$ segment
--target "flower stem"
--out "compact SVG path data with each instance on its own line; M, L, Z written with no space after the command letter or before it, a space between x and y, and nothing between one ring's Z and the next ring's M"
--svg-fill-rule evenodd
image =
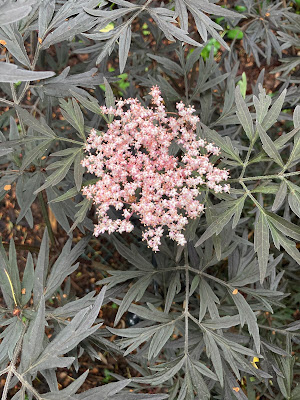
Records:
M186 245L184 250L185 264L185 280L186 278L185 287L185 296L184 307L185 327L185 337L184 350L185 356L188 355L188 351L189 343L188 344L189 338L188 332L189 324L189 273L188 256L188 252L187 247Z

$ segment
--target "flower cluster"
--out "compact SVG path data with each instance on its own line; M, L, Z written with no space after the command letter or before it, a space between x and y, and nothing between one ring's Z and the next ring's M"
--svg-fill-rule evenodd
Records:
M150 92L153 99L154 109L143 107L137 99L118 100L115 108L101 107L102 114L115 115L114 121L108 125L108 132L98 134L95 130L91 130L86 147L87 156L81 163L89 172L99 178L97 183L84 188L82 192L96 204L99 221L94 230L95 237L104 232L131 232L134 227L130 219L134 213L145 228L143 238L154 251L158 251L163 232L167 227L169 237L181 245L186 243L183 232L189 218L196 218L204 209L204 205L200 203L198 185L205 185L217 193L230 191L229 185L221 185L221 181L226 181L229 175L228 171L215 168L209 160L209 155L219 155L219 148L198 138L195 132L199 118L195 116L193 107L187 107L181 102L177 104L177 117L167 115L159 88L155 85ZM113 220L107 215L110 206L122 211L122 218ZM170 145L178 143L178 155L171 155Z

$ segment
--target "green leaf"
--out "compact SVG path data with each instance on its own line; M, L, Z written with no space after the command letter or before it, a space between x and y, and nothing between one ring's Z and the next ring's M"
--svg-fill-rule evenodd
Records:
M109 83L105 77L104 76L105 92L105 103L107 108L111 108L109 107L115 108L116 99L115 98L113 94L113 92ZM108 119L111 123L113 119L113 115L108 115Z
M78 191L78 193L81 189L83 177L84 171L85 173L85 168L82 166L81 161L83 160L84 156L83 150L79 152L78 152L74 160L74 179L76 187Z
M45 335L45 326L46 322L45 317L45 302L43 296L41 296L37 312L34 319L30 321L29 327L27 333L25 334L22 346L21 365L21 370L23 371L27 370L29 366L33 364L39 356L43 349L43 342Z
M34 81L51 77L56 74L51 71L31 71L21 68L14 64L4 62L0 62L0 82L6 82L15 83L19 81ZM13 41L10 41L12 46L14 45ZM25 66L27 64L24 59ZM17 107L19 106L14 106Z
M243 327L244 324L247 323L249 332L252 336L254 341L257 352L260 353L260 339L259 330L256 317L253 311L250 306L245 299L239 292L234 294L233 293L235 292L228 288L228 290L239 312L241 326Z
M234 229L236 227L240 220L242 212L244 208L244 204L246 197L242 197L241 201L239 201L236 208L235 213L233 220L232 227Z
M35 201L36 197L33 192L40 187L41 173L37 172L32 174L28 180L26 180L26 174L19 178L17 185L22 184L20 188L21 194L18 193L18 190L16 190L17 199L20 207L20 212L17 219L16 223L18 224L22 219L25 216L29 224L32 221L28 221L28 213L33 214L30 212L30 208L33 202ZM33 226L33 220L32 222L32 228Z
M169 313L171 306L175 296L180 290L181 286L180 279L180 275L178 272L174 272L176 273L173 273L169 282L168 287L167 295L165 301L165 306L164 311L165 313Z
M187 371L190 375L193 385L194 386L190 389L191 396L190 398L194 399L194 391L193 387L195 388L197 392L199 398L200 398L204 400L208 400L211 398L209 389L208 388L202 376L202 368L195 365L196 361L192 362L189 357L187 360ZM197 363L200 364L201 366L201 363Z
M240 92L244 99L245 99L247 90L247 78L245 72L242 73L242 78L239 82L238 80L238 85L240 89Z
M23 325L22 321L18 318L11 318L10 323L6 328L1 334L0 353L0 362L3 363L8 357L11 361L12 360L15 349L23 330Z
M41 143L25 153L25 157L23 159L22 164L20 170L20 172L24 172L25 169L33 162L37 162L45 152L46 152L53 141L53 139L47 139L49 140L45 140Z
M110 397L113 400L113 398L117 399L122 400L122 395L120 392L120 396L114 396L118 393L128 385L132 381L129 379L123 379L116 382L110 383L93 388L76 395L76 400L109 400ZM158 398L154 397L153 400L161 400L167 397L164 395L158 395Z
M287 91L285 88L279 97L274 103L263 120L261 124L262 128L266 131L276 122L282 108L285 98Z
M85 108L93 112L94 113L102 116L102 113L100 109L100 106L97 100L93 97L88 94L85 95L88 97L84 97L78 94L78 93L71 90L70 92L72 96L76 98Z
M118 252L125 258L133 265L140 270L142 270L146 272L152 272L154 269L153 265L145 258L141 255L137 248L137 247L132 245L132 248L130 249L126 246L121 243L116 237L112 237L113 242Z
M295 137L295 140L293 148L289 158L285 166L285 169L291 168L295 163L298 163L300 156L300 138Z
M237 152L237 150L235 150L229 137L224 138L217 133L217 132L206 127L205 125L201 124L205 137L213 142L217 146L221 149L223 154L228 158L236 161L239 165L243 165L243 163L239 156Z
M42 240L36 266L34 275L33 292L33 301L35 306L38 306L43 295L45 285L47 270L48 272L49 258L49 240L48 233L47 229L45 229Z
M212 213L212 207L213 205L209 199L208 197L207 202L207 207L205 211L205 215L208 226L209 225L217 218L217 213L216 215ZM212 238L216 254L217 259L219 260L221 259L222 251L221 240L220 235L213 235ZM197 225L196 229L198 227L199 223L199 221Z
M268 109L271 103L271 97L267 95L265 90L260 84L258 85L259 89L259 99L255 96L253 96L253 100L256 111L256 118L257 122L261 124L265 117L268 111Z
M81 110L80 107L74 98L71 99L73 100L69 99L66 101L62 99L60 100L61 112L63 116L79 133L84 142L86 141L86 139L84 127L84 118Z
M291 209L300 219L300 193L295 191L294 192L290 192L288 196L288 202Z
M200 282L199 290L200 298L199 323L203 320L207 310L208 308L211 318L217 318L219 317L218 310L216 304L220 304L220 301L207 282L202 278Z
M124 70L128 56L129 51L131 43L131 25L129 25L125 27L125 32L122 33L119 40L119 56L120 72L122 73Z
M51 186L55 186L56 185L63 180L69 171L72 164L73 163L76 156L81 149L76 148L71 155L62 161L60 161L50 164L47 168L47 170L53 169L57 168L56 171L46 178L45 183L38 189L33 193L36 194L47 188Z
M87 236L79 241L71 251L72 240L70 238L64 247L55 263L52 265L50 273L47 279L46 286L44 290L44 297L46 301L52 296L55 291L62 283L67 276L68 276L78 268L79 263L74 264L80 255L82 255L90 239L90 236Z
M223 387L224 383L224 378L222 362L220 352L214 338L211 334L209 330L205 330L203 337L206 347L207 356L210 358L212 362L219 382L222 387Z
M75 220L68 233L68 234L75 229L76 226L82 222L83 222L86 217L87 213L91 207L92 205L92 200L87 198L84 199L84 200L77 204L79 205L76 206L80 207L80 208L75 215Z
M58 197L54 199L49 201L49 203L54 203L63 201L74 197L79 193L76 187L74 187L70 189L65 193Z
M270 245L269 240L269 228L268 224L267 219L263 212L260 212L257 222L255 225L254 238L254 249L257 253L259 266L260 276L260 281L262 285L264 279L266 275L268 261L269 255L269 249Z
M35 118L27 111L21 107L17 105L15 105L15 107L18 112L24 123L24 124L38 132L52 139L56 139L58 137L55 133L43 120L39 120ZM35 139L37 138L32 138Z
M3 246L1 236L0 238L0 286L3 298L7 306L8 307L12 309L14 308L14 301L8 277L6 272L8 272L9 268L9 263L5 250Z
M200 275L197 275L193 278L190 288L189 296L191 296L197 288L200 282Z
M34 3L30 0L28 1L17 1L13 3L3 3L1 7L3 7L1 9L0 24L1 26L13 23L22 19L26 17L32 10L32 6Z
M241 208L241 204L245 204L244 203L246 196L246 194L238 199L233 201L227 202L226 204L228 208L226 211L219 215L218 216L212 224L208 227L204 233L196 243L195 246L196 247L200 245L206 240L215 234L219 234L227 223L231 220L232 216L236 214L240 216Z
M278 233L278 240L280 244L291 257L300 265L300 253L297 248L295 243L292 241L288 239L279 232Z
M300 105L297 105L295 108L293 115L293 120L295 129L296 128L300 128Z
M196 90L196 94L198 92L202 93L206 91L207 90L211 89L211 88L216 86L220 83L227 79L230 74L231 73L226 73L222 75L215 78L211 79L200 87L199 90Z
M134 378L133 381L135 381L139 383L149 383L153 386L154 385L159 385L173 377L182 368L184 363L185 363L185 357L172 361L173 366L169 366L168 363L160 364L160 367L162 371L150 376L151 377L139 378Z
M100 285L108 284L107 287L108 290L119 284L124 282L127 280L136 278L144 276L144 272L135 270L123 271L108 270L107 272L111 275L106 278L102 279L102 280L97 282L97 284L102 284Z
M297 385L294 389L291 394L292 395L291 400L296 400L300 398L300 384L297 384Z
M21 290L21 286L17 258L16 250L14 241L11 237L9 248L9 266L8 271L14 290L16 298L18 303L20 303Z
M118 310L117 314L115 318L114 326L116 326L120 320L123 314L127 311L131 304L134 300L138 301L143 295L146 290L152 281L153 278L152 273L146 275L133 284L125 295Z
M157 330L152 339L150 345L148 353L148 360L150 360L156 358L163 347L169 339L172 334L174 330L174 325L173 323L161 327Z
M251 140L252 140L254 134L253 123L251 115L247 106L241 94L240 89L238 86L235 91L235 99L237 108L237 112L236 112L240 122L241 123L246 134L250 141Z
M300 126L295 128L290 132L282 135L274 141L275 146L277 150L281 150L288 141L292 138L299 132L300 128Z
M39 13L38 24L39 38L43 39L44 35L53 16L55 9L55 0L42 0L41 5L40 3Z
M272 206L272 211L275 212L280 208L284 201L286 197L287 191L287 185L284 179L283 179L276 194L273 205Z
M170 71L174 71L181 76L183 75L183 71L182 67L175 62L166 57L163 57L151 54L152 53L148 53L147 55L149 58L154 60L158 62L157 63L161 64L163 67L164 68Z
M32 256L30 252L27 257L27 259L22 281L21 288L22 286L21 305L23 306L30 300L32 292L34 280L34 266Z
M243 32L238 28L234 28L236 29L232 29L227 32L227 37L230 39L235 39L235 38L239 40L243 38Z
M205 366L202 362L195 360L190 360L191 362L194 366L200 373L202 375L204 375L211 379L217 380L217 375L216 377L215 373Z
M257 129L260 137L263 144L263 148L268 155L273 160L282 167L284 166L283 162L279 153L275 146L274 142L273 142L259 123L257 123Z
M54 338L50 343L48 343L36 363L36 367L39 368L41 364L47 365L51 359L69 352L83 340L98 330L102 324L93 324L98 316L104 297L106 288L104 287L97 296L92 307L88 307L79 311L75 316Z
M265 211L265 215L266 214L268 218L268 222L275 226L279 231L280 232L298 241L300 241L300 227L271 212Z
M270 180L269 182L265 182L251 190L251 193L256 193L273 194L277 194L279 187L279 185L277 184L270 183Z

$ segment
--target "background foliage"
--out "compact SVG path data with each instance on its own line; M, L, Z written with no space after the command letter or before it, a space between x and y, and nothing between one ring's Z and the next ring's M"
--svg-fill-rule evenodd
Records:
M127 399L300 399L299 372L299 293L300 194L298 165L300 157L299 57L300 1L257 0L217 1L199 0L149 1L1 0L0 37L1 141L0 199L4 200L15 189L19 210L18 221L33 229L35 219L34 206L40 204L46 228L37 258L28 254L24 271L14 243L4 236L0 251L1 322L0 368L5 380L2 399ZM230 170L231 193L213 194L208 190L199 191L207 209L196 221L191 221L185 233L188 244L183 248L166 239L158 253L153 254L142 241L138 220L131 236L106 236L128 263L118 270L102 266L105 277L95 289L82 298L72 296L69 277L78 267L77 259L93 251L92 231L95 214L91 202L80 194L82 187L94 181L81 165L86 139L91 129L106 130L107 122L100 113L99 105L114 106L115 97L136 97L146 106L149 102L148 89L153 85L160 86L168 111L174 111L176 102L194 105L200 121L197 134L221 147L221 158L214 156L213 161ZM58 393L57 370L66 366L78 372L82 353L94 359L103 348L114 354L122 354L137 374L132 380L115 374L116 381L76 394L86 377L86 372ZM104 324L98 317L100 305L111 301L118 306L114 329ZM47 206L69 238L60 253L49 219ZM128 310L136 316L134 326L123 326L118 323ZM259 72L254 80L246 65ZM112 334L120 339L115 342L108 341ZM39 391L41 380L48 389ZM49 257L49 240L53 256ZM159 394L151 394L153 386Z

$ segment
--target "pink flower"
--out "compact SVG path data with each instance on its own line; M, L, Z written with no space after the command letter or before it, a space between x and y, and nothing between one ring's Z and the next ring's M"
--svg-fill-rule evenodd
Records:
M81 163L91 173L99 178L98 183L83 188L83 194L94 201L97 207L98 222L93 232L97 236L105 232L131 232L135 226L129 221L133 214L137 215L144 227L143 238L154 251L158 251L164 231L168 230L168 236L180 245L186 244L183 232L190 219L197 218L204 210L204 206L199 200L199 185L205 185L216 193L229 192L230 188L228 184L222 186L220 182L228 180L229 172L213 166L208 159L210 154L219 155L219 148L198 138L196 134L196 125L199 119L194 113L194 107L187 107L181 102L177 104L178 118L168 117L159 87L155 86L151 89L152 102L156 106L152 109L143 107L137 99L118 100L115 108L100 107L103 113L116 116L114 121L109 124L107 132L98 134L94 129L90 132L85 150L88 156ZM107 213L111 206L122 212L122 219L112 220ZM170 154L169 149L171 143L176 143L185 150L177 156Z

